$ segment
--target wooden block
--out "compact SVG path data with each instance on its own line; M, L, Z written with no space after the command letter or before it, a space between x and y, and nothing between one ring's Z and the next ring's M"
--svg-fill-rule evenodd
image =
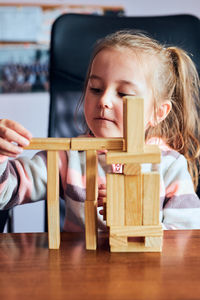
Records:
M147 226L144 225L140 226L110 226L110 235L125 236L129 237L133 237L152 236L162 236L163 234L163 230L161 225Z
M89 250L95 250L97 247L97 202L95 201L85 201L85 231L86 249Z
M144 173L143 176L143 225L157 225L161 222L159 221L160 205L160 176L158 172L154 172L150 173Z
M113 225L117 225L121 226L124 225L124 175L120 174L107 174L107 224L108 226Z
M98 190L97 181L98 169L97 171L98 165L96 151L94 150L90 150L86 151L86 201L95 201L97 200Z
M119 150L117 151L123 150L124 140L123 138L88 138L85 137L81 138L72 138L71 141L71 150Z
M36 150L47 150L45 151L52 150L56 151L59 150L66 150L70 149L71 139L69 138L32 138L30 144L27 146L23 148L26 150L31 150L29 149Z
M162 236L148 237L141 237L131 238L123 237L119 236L117 240L113 234L110 244L110 251L113 252L161 252L162 250L162 243L163 239ZM127 243L123 243L123 239L124 239L126 238Z
M123 128L124 128L125 150L127 152L138 152L136 151L142 152L144 148L144 139L145 141L144 134L144 102L142 98L126 96L123 100L124 100L123 108L124 114L124 124Z
M119 163L123 164L140 163L138 164L145 163L160 163L161 157L161 152L158 146L156 145L145 145L144 150L144 152L136 152L132 153L120 152L108 152L106 156L107 157L106 162L107 160L107 164L114 164Z
M127 246L126 245L122 246L111 246L110 249L111 252L161 252L162 250L162 245L161 248L159 244L159 246L146 247L144 242L129 242Z
M97 200L98 190L97 181L98 169L97 171L98 165L96 151L94 150L90 150L86 151L86 191L85 212L85 233L86 245L86 249L91 250L95 250L97 246Z
M125 175L140 175L141 173L141 165L139 164L133 163L129 163L131 164L124 164L123 173Z
M126 176L125 174L124 178L125 180L125 225L131 226L138 225L142 225L142 176L140 175Z
M59 168L58 164L59 156L57 151L48 151L47 154L47 199L48 221L48 228L49 248L52 249L58 249L60 245L60 226L59 205Z
M153 248L155 247L160 249L161 252L162 249L163 237L161 236L155 236L157 237L153 236L155 237L149 236L151 237L147 236L149 237L145 237L145 247L149 248Z
M128 244L127 237L122 236L110 235L109 239L109 243L112 248L112 246L116 247L127 246Z

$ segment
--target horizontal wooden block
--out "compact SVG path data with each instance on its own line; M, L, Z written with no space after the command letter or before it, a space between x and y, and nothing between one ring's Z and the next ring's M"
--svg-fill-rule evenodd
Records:
M71 141L71 150L120 150L118 151L123 150L124 139L122 138L88 138L84 137L82 138L72 138Z
M126 246L128 245L128 241L126 235L125 237L123 236L110 235L109 240L110 247L111 246L117 247L122 246Z
M52 150L56 151L61 150L69 150L70 148L71 139L69 138L32 138L29 145L23 148L26 150Z
M158 246L148 247L145 246L145 243L139 242L137 243L136 241L135 243L129 242L127 246L126 245L122 246L111 246L110 249L111 252L160 252L162 251L162 247Z
M144 152L129 153L123 152L108 152L107 155L107 164L114 164L119 163L123 164L136 163L140 163L138 164L145 163L160 163L161 157L161 152L158 146L156 145L145 145L144 150Z
M163 234L163 230L161 225L156 225L158 226L111 226L110 229L110 234L112 235L125 236L129 237L144 236L162 236Z
M149 237L145 237L145 247L150 247L148 248L155 247L160 248L160 252L162 250L163 238L162 236L155 237L154 235L154 237L150 236L151 237L147 236Z
M123 173L125 175L140 175L141 173L141 165L139 164L129 163L131 164L124 164Z

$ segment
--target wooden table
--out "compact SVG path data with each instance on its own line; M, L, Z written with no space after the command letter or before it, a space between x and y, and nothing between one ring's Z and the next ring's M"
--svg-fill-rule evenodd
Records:
M176 299L185 300L200 299L200 230L187 231L166 231L164 234L164 244L162 253L110 253L108 246L108 239L104 236L99 237L99 247L97 251L86 251L84 237L82 234L62 233L61 238L61 250L49 250L47 243L47 233L0 234L0 300L20 299L55 300L59 299L66 300L87 299L116 300L120 299L125 300L149 300L153 299L168 300Z

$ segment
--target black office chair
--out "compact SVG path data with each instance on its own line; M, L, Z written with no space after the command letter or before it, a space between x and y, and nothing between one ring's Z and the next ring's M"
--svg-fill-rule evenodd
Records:
M96 40L103 37L109 33L122 29L138 29L146 32L164 44L179 46L187 51L192 57L200 74L200 57L199 53L200 45L200 21L197 17L189 15L159 16L153 17L119 17L90 15L72 14L64 14L57 19L53 25L52 29L50 53L50 103L49 136L56 136L67 137L76 136L80 133L74 124L73 118L76 106L81 94L91 53Z
M50 58L50 103L49 126L49 137L72 137L80 134L74 121L75 111L82 92L88 64L94 43L99 39L112 32L122 29L137 29L146 32L162 43L169 45L176 45L186 50L192 57L200 74L200 57L199 53L200 47L200 21L197 17L190 15L157 16L153 17L120 17L72 14L64 14L57 19L53 25L51 37ZM82 122L83 116L81 112L77 116L77 123Z
M4 228L9 216L9 211L7 210L3 211L0 211L0 232L1 234L4 230Z

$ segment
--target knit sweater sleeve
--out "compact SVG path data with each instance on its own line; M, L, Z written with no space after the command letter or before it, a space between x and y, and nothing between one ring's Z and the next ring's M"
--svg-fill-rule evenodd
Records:
M200 200L194 190L193 183L190 175L188 171L187 162L184 156L179 154L176 152L171 151L171 153L163 157L164 165L161 169L163 177L165 191L165 195L161 204L162 206L162 222L165 229L200 229Z
M0 209L8 209L14 206L30 202L46 199L47 172L46 163L46 152L42 151L43 152L39 152L31 159L27 157L21 157L17 159L9 160L6 158L3 159L0 164ZM61 170L65 169L66 171L66 166L61 165L66 163L66 155L60 154L60 160L59 162L60 172L61 192L64 188L62 184L66 181L62 177L66 176Z

